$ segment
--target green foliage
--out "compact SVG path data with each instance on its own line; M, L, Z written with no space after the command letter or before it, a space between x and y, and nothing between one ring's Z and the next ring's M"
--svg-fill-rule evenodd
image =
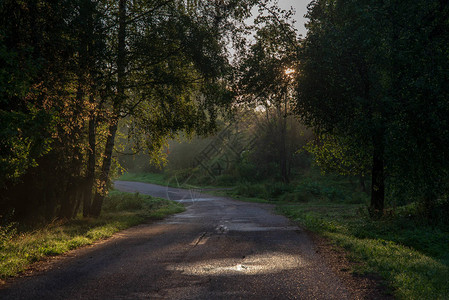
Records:
M210 143L212 142L213 136L209 137L202 137L196 136L190 137L183 135L178 138L178 139L170 141L167 149L168 155L168 162L166 168L170 170L174 170L185 169L191 168L195 163L194 159L197 154L202 150Z
M216 119L219 111L228 109L232 100L232 94L228 88L230 71L224 40L232 37L239 20L249 15L253 1L231 1L225 7L209 1L190 3L179 1L132 1L126 0L109 2L88 0L62 1L39 0L35 1L4 0L0 4L0 188L0 211L14 210L16 219L36 221L74 218L81 207L85 216L100 214L102 202L119 152L146 152L153 162L160 163L164 161L163 146L179 132L206 134L216 129ZM119 137L127 143L126 151L115 143L117 128L121 129ZM149 168L140 171L155 171Z
M104 211L108 212L109 211L131 211L140 210L144 208L145 204L145 198L138 193L132 194L125 193L121 193L114 191L112 191L105 200L103 206Z
M449 292L446 279L449 274L449 233L438 228L419 225L414 221L410 209L398 209L401 214L384 217L381 221L373 221L365 214L366 209L359 205L314 202L309 204L282 205L278 207L279 211L306 227L327 237L349 251L352 259L364 263L358 266L353 272L364 273L377 273L387 280L395 295L400 299L445 299Z
M6 183L16 182L27 172L28 168L37 166L37 159L49 152L51 140L49 132L52 124L52 117L44 112L34 111L27 114L20 112L9 112L0 110L0 126L2 129L0 132L0 151L2 154L0 158L0 168L2 175L0 178L0 187L4 188Z
M300 184L295 187L295 192L301 194L301 195L305 194L309 194L317 198L320 198L324 200L335 201L341 201L345 200L346 196L344 192L339 188L335 186L329 185L323 185L323 183L307 179L301 182Z
M316 200L320 201L340 203L366 203L367 199L367 195L354 189L352 185L345 182L341 179L335 179L330 176L323 177L295 179L292 183L288 184L281 182L247 183L238 183L233 191L234 195L254 198L258 198L275 201L296 202L307 202Z
M262 163L256 162L258 168L265 165L269 162L275 163L278 167L278 172L283 181L289 183L290 173L296 152L300 147L300 137L299 122L291 115L292 109L292 101L295 96L293 85L296 69L299 42L293 27L283 19L259 16L256 20L257 28L255 35L255 41L240 58L239 65L238 80L236 84L239 100L250 106L257 107L262 118L255 133L257 137L255 150L256 156ZM250 167L250 165L242 165L242 167ZM261 169L258 173L265 173ZM245 173L250 170L241 170Z
M229 174L225 174L223 175L217 176L214 182L217 186L222 186L227 187L234 186L237 182L238 181L236 177L235 179L235 176Z
M315 141L311 142L306 146L306 150L313 155L314 161L322 172L336 172L342 175L361 175L369 174L370 172L371 149L361 147L357 147L354 142L343 137L322 134Z
M118 178L118 180L129 181L133 181L149 183L157 184L162 185L166 185L168 181L168 179L166 175L162 173L125 173Z
M443 79L448 75L447 44L449 40L447 17L448 3L439 1L415 1L409 5L401 1L376 2L364 1L313 1L309 7L308 34L303 44L297 90L297 111L305 121L327 138L313 149L321 166L343 172L364 172L370 167L373 179L372 194L372 206L382 210L384 183L386 177L388 191L403 202L420 200L429 207L434 206L438 198L445 196L447 190L449 159L445 149L449 137L447 129L449 107L447 103L448 91Z
M198 174L198 170L190 168L188 169L173 170L169 170L165 173L165 177L167 180L168 185L176 187L181 187L186 184L190 184L195 183L195 181L190 179L196 176L193 175ZM209 183L205 180L210 180L210 178L205 177L207 178L198 178L198 180L202 180L203 184Z
M251 158L252 154L251 152L245 151L235 165L236 175L241 181L246 182L256 182L261 180L265 176L263 171L268 169L272 171L276 166L274 163L261 165L259 167L253 162Z
M38 58L33 58L33 48L29 47L26 43L14 45L11 40L15 38L11 29L11 17L8 8L14 5L13 1L6 1L0 5L0 15L2 19L0 23L0 69L0 174L0 188L4 189L6 185L15 183L26 173L29 168L37 165L36 160L50 150L51 136L53 129L53 118L52 114L43 110L34 104L23 100L24 97L35 98L33 91L36 95L40 91L32 86L40 68L40 62Z
M160 198L155 198L150 196L137 193L128 193L112 190L105 199L104 206L103 208L106 213L110 212L137 211L146 211L150 214L158 214L161 216L170 212L170 214L183 211L182 205L174 203L174 202Z
M246 197L254 198L256 197L266 199L267 194L266 192L265 185L261 184L240 184L236 187L235 191L237 195L240 195Z

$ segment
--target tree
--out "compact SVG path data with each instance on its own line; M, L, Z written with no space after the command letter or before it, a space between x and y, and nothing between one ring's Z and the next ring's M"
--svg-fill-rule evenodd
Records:
M226 87L227 63L224 40L234 22L248 15L253 1L135 1L123 0L116 2L87 0L65 1L26 1L9 0L1 2L0 67L0 123L5 125L0 132L1 138L2 195L1 208L15 210L16 217L27 218L34 215L38 219L73 218L83 203L83 214L96 216L100 214L114 158L115 136L120 121L129 129L129 137L140 150L145 146L156 159L166 138L174 136L178 131L206 133L213 130L217 110L230 102L230 93Z
M249 8L247 2L199 2L195 4L175 1L135 2L120 0L118 10L117 53L115 64L116 72L114 89L116 90L111 111L111 118L97 191L92 205L91 214L97 217L100 213L102 202L106 192L118 123L121 118L127 117L130 138L135 146L145 145L152 157L156 159L167 138L173 138L178 131L206 133L214 129L217 108L230 104L230 94L226 87L225 75L227 63L223 41L225 33L221 24L228 22L230 17L241 18ZM237 13L238 9L244 12Z
M264 145L276 153L276 161L279 165L281 178L285 182L289 183L291 159L297 149L292 149L288 136L288 128L294 124L291 107L294 94L293 84L297 66L299 45L295 32L289 24L279 19L274 21L270 18L263 17L261 21L266 25L258 29L255 36L255 41L249 48L248 52L244 53L239 63L239 77L237 88L241 101L261 107L266 110L268 120L266 124L270 134L275 140L271 139L274 145ZM273 113L268 112L273 109Z
M447 14L447 4L437 1L416 1L412 4L401 1L313 1L309 8L308 34L303 44L298 85L297 112L319 132L333 135L347 143L346 148L371 150L371 174L372 178L371 211L382 211L384 207L385 183L387 175L391 183L408 182L433 199L442 194L442 182L447 181L447 158L442 141L447 139L447 101L443 100L446 94L441 80L448 77L445 71L437 71L436 66L448 64L443 58L447 53L447 47L443 46L448 37L440 30L447 27L447 22L442 21ZM409 175L409 170L413 170L412 181ZM433 35L439 31L438 38ZM444 176L438 178L437 173Z
M20 1L8 0L1 3L0 7L3 49L9 56L2 65L1 73L5 75L5 88L0 96L2 118L8 125L2 128L4 151L0 154L8 172L2 173L2 208L14 208L17 216L25 216L28 210L35 213L44 211L48 206L52 206L48 216L65 204L64 194L73 170L68 166L56 180L43 181L40 176L34 176L38 170L46 174L50 174L63 166L68 161L75 162L75 153L71 152L65 161L56 162L51 159L63 153L67 154L75 148L73 142L77 139L77 119L82 119L77 101L68 101L71 97L73 70L73 61L74 45L68 22L72 20L73 12L69 3L62 1L58 2L38 1Z

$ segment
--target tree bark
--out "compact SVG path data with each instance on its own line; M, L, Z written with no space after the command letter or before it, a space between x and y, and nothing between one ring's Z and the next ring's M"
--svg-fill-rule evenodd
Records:
M79 86L77 96L78 103L82 103L87 96L90 89L89 102L90 106L89 110L88 129L88 147L87 152L88 162L85 176L80 182L80 197L77 209L82 202L83 206L83 217L88 217L92 200L95 177L96 142L95 131L96 125L95 110L93 107L95 100L93 93L95 88L92 82L92 67L95 63L95 53L93 53L95 35L94 32L94 24L93 17L95 4L90 0L84 0L79 3L80 19L81 26L78 38L80 42L78 52L79 56L78 75Z
M114 119L110 125L108 131L108 135L105 148L104 157L102 164L102 168L99 179L99 185L95 194L90 210L90 215L94 217L98 217L100 215L103 202L105 195L106 197L107 191L109 178L109 174L112 160L112 155L115 139L117 128L118 119Z
M63 194L61 203L61 207L59 213L59 219L66 220L67 220L71 219L74 213L74 211L76 207L76 190L77 184L76 179L72 177L70 182L68 183L64 193Z
M359 182L362 189L362 192L367 193L367 190L365 182L365 177L364 175L360 175L359 178Z
M107 186L109 179L109 174L112 160L112 156L118 124L121 104L122 104L125 98L124 79L125 79L126 51L125 47L126 23L126 0L120 0L119 5L119 25L118 34L117 69L117 93L113 103L113 116L109 126L107 139L103 158L102 167L99 179L99 185L97 188L90 211L90 215L97 217L100 215L104 198L107 193Z
M92 200L93 190L95 179L95 169L96 147L96 138L95 133L96 123L95 114L93 110L89 117L89 122L88 127L89 125L88 139L89 143L88 156L88 162L86 176L86 182L83 200L83 216L85 217L89 216L91 207ZM93 103L93 97L92 95L89 102Z
M286 118L282 116L280 122L281 120L281 129L280 136L281 140L280 151L280 161L281 173L282 179L284 183L289 183L289 177L287 157L286 136Z
M280 153L281 175L284 183L289 183L288 159L287 156L288 156L287 149L287 96L284 96L284 101L283 106L284 104L283 110L281 105L280 110L280 131L281 143L280 148L281 146Z

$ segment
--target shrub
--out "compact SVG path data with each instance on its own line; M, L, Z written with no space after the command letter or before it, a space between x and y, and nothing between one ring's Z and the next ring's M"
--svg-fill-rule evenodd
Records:
M270 197L275 198L276 198L282 195L291 191L292 189L293 188L289 185L285 183L281 182L273 182L275 183L271 183L265 184L265 188L266 192Z
M290 192L281 196L280 200L287 202L300 202L305 203L310 201L313 197L310 193L298 192Z
M325 182L319 182L307 179L302 181L299 185L296 186L294 192L300 195L309 197L310 196L324 200L328 200L334 202L339 201L343 201L347 199L345 195L346 195L347 191L343 190L337 185Z
M216 179L215 184L219 185L220 186L230 186L235 184L236 183L236 179L233 175L225 174L224 175L218 176Z
M346 202L350 204L363 204L368 202L369 200L369 199L368 195L364 192L353 192L351 196L352 197L347 198L347 200Z
M243 183L238 185L237 186L235 192L239 195L247 197L251 197L266 198L267 194L265 187L263 184L253 184Z
M131 194L129 193L124 193L113 191L105 198L103 205L103 210L111 212L120 211L133 211L142 209L145 207L145 196L143 196L138 193ZM147 198L151 196L146 196Z
M0 249L2 249L6 246L7 246L10 241L17 235L17 224L15 223L11 223L6 225L0 226Z

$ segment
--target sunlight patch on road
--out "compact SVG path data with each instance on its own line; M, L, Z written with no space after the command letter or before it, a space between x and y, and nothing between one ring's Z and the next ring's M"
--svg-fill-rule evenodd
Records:
M235 258L207 260L194 263L178 264L174 266L169 266L167 269L171 271L177 271L187 275L211 276L232 275L248 275L267 274L281 272L279 271L294 269L305 265L304 264L299 257L279 252L271 252L273 253L268 253L253 255L247 257L243 259L235 259Z
M257 232L278 231L293 231L298 230L298 227L294 226L266 226L262 224L254 223L231 223L227 226L229 231L251 232Z

